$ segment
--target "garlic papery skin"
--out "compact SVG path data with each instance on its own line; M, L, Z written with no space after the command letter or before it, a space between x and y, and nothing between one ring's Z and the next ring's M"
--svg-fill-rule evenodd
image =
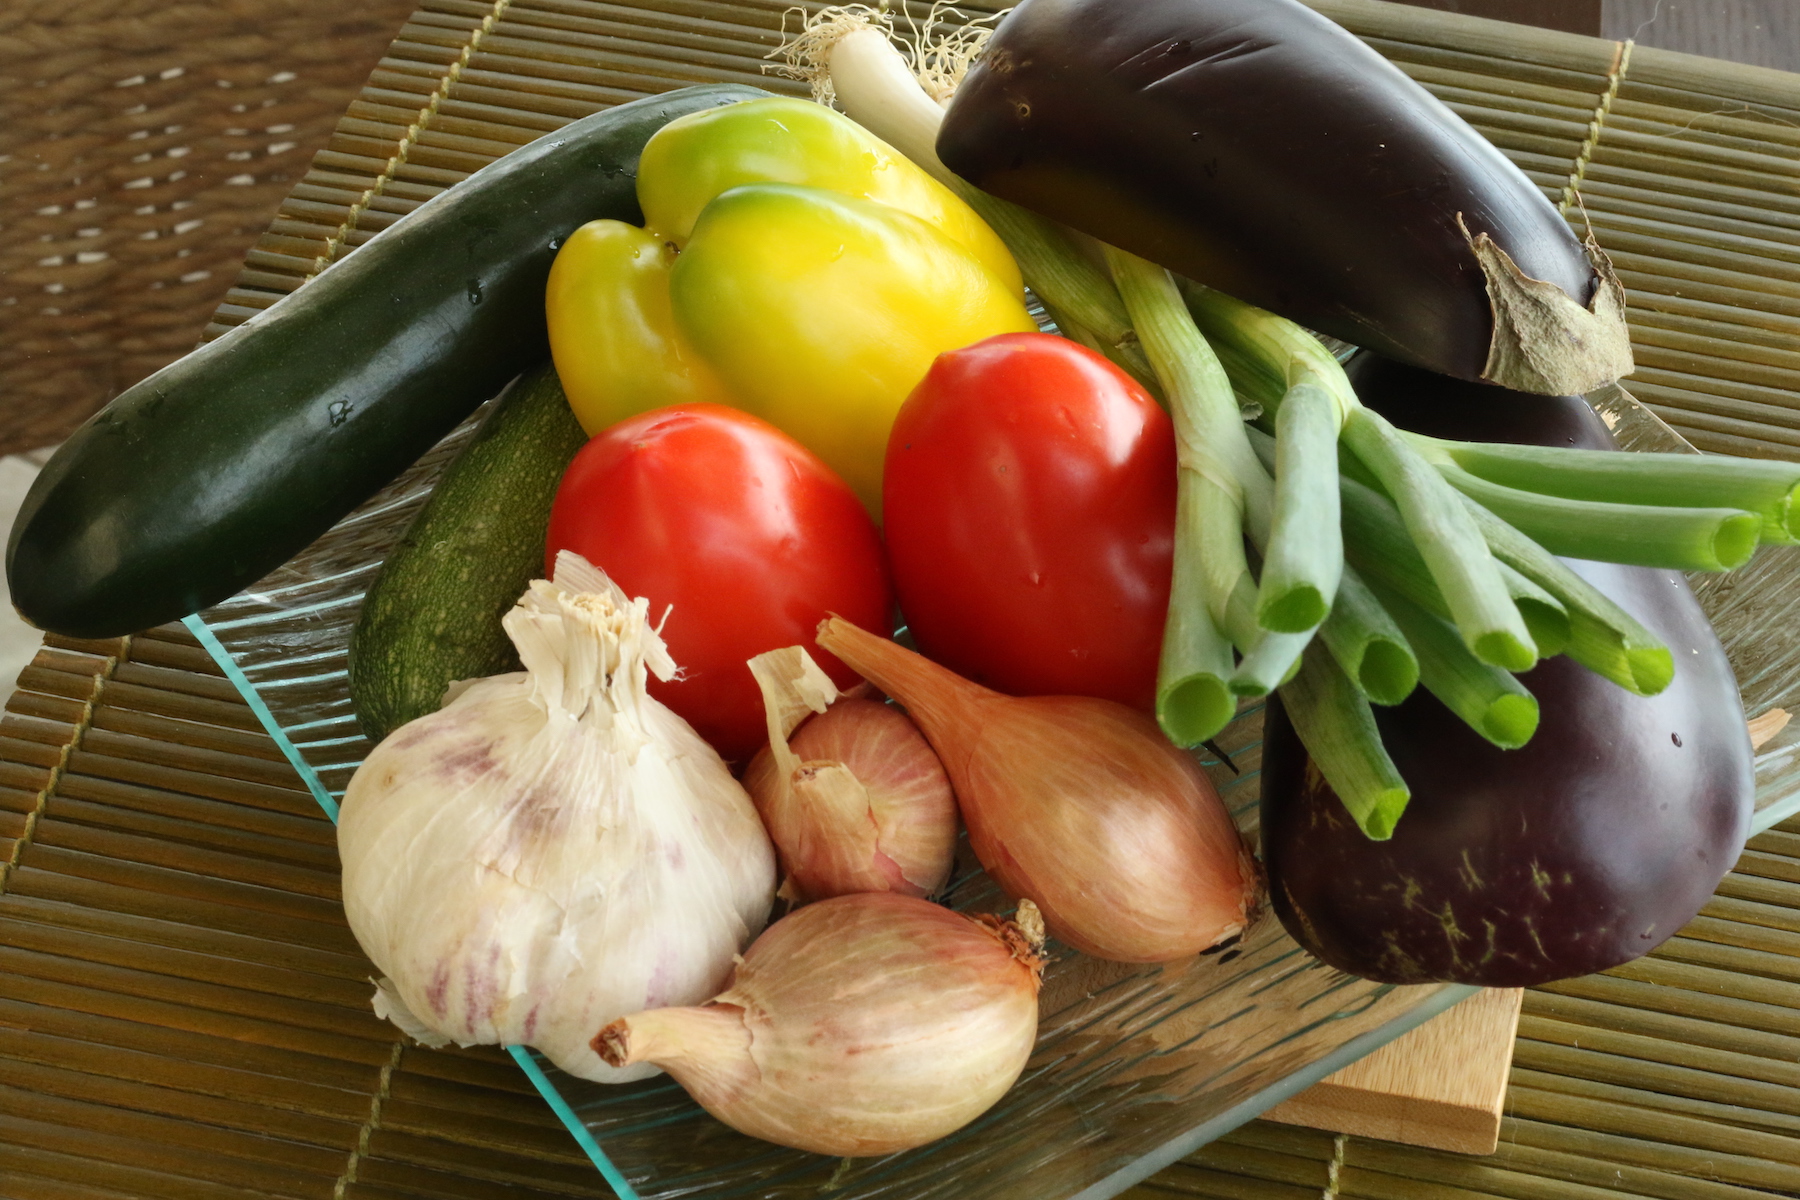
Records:
M1052 935L1085 954L1123 962L1161 962L1189 956L1240 933L1254 916L1261 874L1210 781L1192 758L1169 743L1153 720L1118 703L1086 697L1011 697L983 688L896 644L834 616L820 625L817 643L905 706L934 748L949 775L976 858L1009 895L1035 900Z
M773 851L749 798L711 747L645 690L649 670L671 675L675 669L648 618L648 601L632 600L578 555L560 555L554 584L538 580L503 621L527 671L475 681L438 712L402 726L375 748L354 776L343 799L338 833L346 914L360 945L382 973L376 1011L427 1043L532 1045L572 1075L618 1083L656 1073L653 1068L615 1069L596 1056L589 1045L595 1027L641 1008L696 1003L714 994L729 976L736 954L767 921L775 884Z
M897 709L873 699L842 697L802 647L795 646L757 656L749 665L763 690L772 741L747 767L743 780L776 847L784 879L778 895L797 904L855 892L888 891L919 897L932 896L947 883L954 858L959 817L950 783L934 751L914 724Z
M1019 924L990 916L969 917L919 899L887 893L859 893L813 903L777 921L750 947L727 989L705 1006L644 1011L612 1022L593 1039L605 1060L621 1065L650 1061L665 1069L712 1115L743 1133L794 1148L837 1157L884 1155L918 1146L953 1132L991 1107L1021 1074L1035 1042L1042 960L1029 934L1028 904L1022 904Z

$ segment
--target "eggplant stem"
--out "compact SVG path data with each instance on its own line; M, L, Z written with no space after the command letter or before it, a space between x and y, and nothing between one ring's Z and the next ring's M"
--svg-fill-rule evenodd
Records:
M1388 840L1410 799L1410 791L1383 745L1369 704L1323 646L1316 642L1306 650L1299 673L1281 689L1282 702L1295 731L1305 749L1364 834L1374 840Z
M1344 422L1343 443L1379 481L1396 505L1406 528L1444 598L1453 621L1470 650L1482 661L1512 671L1527 671L1537 660L1534 642L1481 533L1444 478L1411 447L1384 417L1361 407Z

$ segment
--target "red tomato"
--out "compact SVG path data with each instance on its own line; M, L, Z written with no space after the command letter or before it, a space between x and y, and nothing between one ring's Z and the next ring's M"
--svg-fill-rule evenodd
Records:
M760 419L724 406L695 403L648 412L620 422L595 437L578 453L562 479L551 513L546 548L547 564L564 548L578 552L605 571L631 597L648 597L653 622L672 606L661 632L681 675L667 684L650 678L649 692L686 719L728 760L744 760L768 740L762 700L746 661L762 652L800 643L841 687L852 684L858 676L814 644L816 625L832 612L871 630L887 629L893 602L878 533L861 502L841 479L799 443Z
M1172 421L1143 389L1102 357L1066 339L1035 333L1004 334L941 356L899 411L886 452L883 499L888 549L902 612L923 653L967 677L1010 695L1067 694L1098 696L1151 710L1170 585L1176 497L1176 457Z

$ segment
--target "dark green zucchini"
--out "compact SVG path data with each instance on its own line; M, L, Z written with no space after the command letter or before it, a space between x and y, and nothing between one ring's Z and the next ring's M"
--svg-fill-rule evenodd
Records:
M451 682L520 670L519 659L500 622L532 580L543 576L545 534L551 506L565 468L587 439L572 413L552 365L546 364L520 380L501 398L440 478L429 501L388 558L364 600L349 648L349 684L357 719L369 740L378 741L402 724L437 710Z
M74 637L112 637L164 623L225 599L276 567L378 490L513 377L548 356L542 293L557 246L578 226L597 217L641 222L635 195L637 157L650 135L677 116L766 94L742 85L689 88L606 110L520 148L405 218L265 313L127 390L70 438L46 466L25 498L7 549L7 577L15 607L35 626Z

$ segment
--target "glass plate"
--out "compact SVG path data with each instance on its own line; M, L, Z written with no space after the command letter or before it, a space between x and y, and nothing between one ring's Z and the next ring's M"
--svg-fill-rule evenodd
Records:
M622 1198L831 1196L839 1200L1094 1200L1111 1196L1471 994L1462 986L1397 987L1351 978L1310 958L1265 914L1235 948L1160 967L1110 964L1057 947L1043 986L1038 1046L1021 1080L996 1107L965 1129L921 1149L880 1159L832 1160L780 1148L736 1134L702 1112L666 1077L614 1088L574 1079L518 1047L514 1056ZM337 799L370 746L356 727L347 690L345 652L365 588L481 415L475 415L381 493L251 590L188 620L334 820ZM1695 585L1739 673L1749 714L1800 704L1800 646L1795 631L1800 549L1764 550L1751 566L1730 576L1698 579ZM1261 709L1250 705L1217 740L1232 763L1202 760L1244 829L1253 830L1259 789ZM1759 829L1800 809L1799 722L1765 745L1757 758ZM1629 450L1692 449L1619 388L1590 398ZM992 909L1004 899L971 862L960 872L947 900L961 909Z

